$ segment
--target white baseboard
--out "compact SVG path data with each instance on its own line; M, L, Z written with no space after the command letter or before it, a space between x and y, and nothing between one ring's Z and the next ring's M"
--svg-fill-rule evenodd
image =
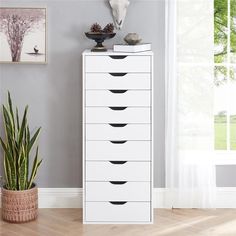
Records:
M82 188L40 188L39 191L39 208L82 208L83 204L82 202L83 196L83 192ZM164 202L166 191L164 188L156 188L155 187L153 196L154 202L154 207L157 208L164 208Z
M39 208L82 208L83 204L82 203L83 196L83 192L82 188L39 188Z
M222 188L217 188L216 195L216 203L215 208L236 208L236 187L220 187Z
M217 187L216 192L214 208L236 208L236 187ZM165 199L168 199L168 195L170 194L167 189L163 188L154 188L153 198L154 204L154 208L170 208L170 206L167 206L166 203Z
M82 208L82 204L83 192L82 188L39 188L39 208ZM236 187L223 187L221 188L217 188L216 195L216 203L215 208L236 208ZM165 204L165 198L168 197L168 191L164 188L154 188L153 195L153 202L154 208L169 208Z
M39 191L39 207L42 208L82 208L82 202L83 192L82 188L40 188ZM236 208L236 188L234 187L227 188L223 187L221 188L217 188L216 195L216 201L215 208ZM170 208L165 205L165 200L168 196L168 190L164 188L154 188L153 195L153 204L154 208Z

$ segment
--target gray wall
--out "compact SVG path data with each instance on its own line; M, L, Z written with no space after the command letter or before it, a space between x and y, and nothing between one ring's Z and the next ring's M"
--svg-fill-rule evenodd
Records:
M87 0L42 1L6 0L0 2L1 6L46 6L48 10L48 65L24 65L0 64L0 99L2 104L5 100L7 90L11 91L12 96L15 102L21 110L26 103L30 105L29 118L32 130L41 125L43 127L40 139L40 154L44 160L39 174L38 183L40 187L82 187L82 155L81 151L82 115L81 100L82 96L81 55L83 50L92 46L93 42L85 38L83 32L87 30L92 23L98 22L104 25L113 20L106 0L91 1ZM145 42L151 42L155 56L155 161L155 187L164 187L164 181L164 16L164 1L131 0L131 4L122 31L118 33L117 37L106 44L111 46L114 42L119 42L129 32L138 32Z
M83 33L94 22L105 24L112 21L109 7L106 0L70 0L58 1L54 0L42 1L6 0L0 2L0 6L25 6L29 7L46 6L48 10L48 65L22 65L0 64L0 99L2 104L5 100L7 90L11 91L15 102L22 110L25 104L29 104L30 108L29 119L32 129L42 125L42 131L40 141L40 153L44 160L42 167L39 174L38 183L40 187L82 187L82 158L81 147L82 115L81 100L82 94L81 83L81 54L84 49L92 46L93 42L86 39ZM115 39L105 43L110 46L115 42L119 42L129 32L138 32L146 42L151 42L155 56L155 81L154 85L155 95L155 166L154 171L155 187L164 187L165 170L164 161L164 48L165 43L164 38L164 0L131 0L124 26ZM217 166L217 186L236 186L236 166Z

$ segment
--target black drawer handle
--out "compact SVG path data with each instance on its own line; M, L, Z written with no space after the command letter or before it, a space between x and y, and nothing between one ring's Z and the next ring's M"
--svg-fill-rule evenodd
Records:
M127 107L108 107L112 110L119 111L127 109Z
M111 184L116 185L122 185L127 183L127 181L110 181Z
M110 161L111 164L120 165L122 165L128 162L126 161Z
M120 141L110 141L111 143L116 144L123 144L127 142L127 140L122 140Z
M118 124L112 123L114 124L109 124L110 126L115 127L125 127L127 124L116 123Z
M126 75L128 73L108 73L111 75L115 77L122 77Z
M123 205L127 203L126 201L110 201L111 204L116 205Z
M110 92L115 93L124 93L128 91L129 90L109 90Z
M116 56L109 56L110 58L115 59L123 59L127 57L128 56L123 56L119 55L121 56L118 55Z

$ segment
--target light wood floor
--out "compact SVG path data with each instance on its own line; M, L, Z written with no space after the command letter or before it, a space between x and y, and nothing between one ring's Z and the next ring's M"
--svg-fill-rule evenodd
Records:
M40 209L39 214L39 218L34 222L22 224L9 224L0 220L0 236L156 236L160 235L171 236L203 236L236 236L236 209L199 210L195 209L179 209L169 210L159 209L155 210L155 223L152 225L82 225L82 209Z

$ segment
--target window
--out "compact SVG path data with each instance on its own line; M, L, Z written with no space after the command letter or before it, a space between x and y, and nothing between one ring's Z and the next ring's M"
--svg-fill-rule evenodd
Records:
M215 119L214 123L215 129L215 150L236 151L236 0L214 0L214 32L215 50L214 54L215 68L215 102L214 109Z

